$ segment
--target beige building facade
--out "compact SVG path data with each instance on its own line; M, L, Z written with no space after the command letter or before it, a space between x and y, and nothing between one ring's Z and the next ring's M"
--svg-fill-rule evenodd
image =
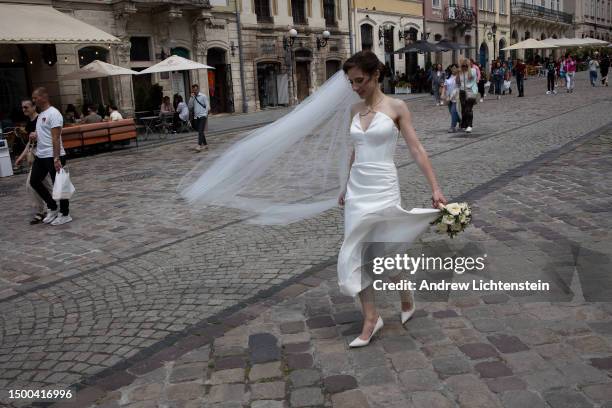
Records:
M575 18L574 25L574 37L581 38L587 37L612 42L612 0L576 0L574 1L567 1L567 12L574 14Z
M511 44L511 0L478 0L478 23L477 27L478 35L478 57L477 61L488 70L490 70L492 60L506 60L510 58L509 52L501 50Z
M542 40L550 38L574 38L574 22L573 9L574 0L543 0L539 1L535 4L530 0L512 0L511 8L512 16L511 28L512 32L510 45L531 38L538 40ZM537 62L548 56L558 57L559 51L549 50L527 50L513 51L511 56L524 59L527 62Z

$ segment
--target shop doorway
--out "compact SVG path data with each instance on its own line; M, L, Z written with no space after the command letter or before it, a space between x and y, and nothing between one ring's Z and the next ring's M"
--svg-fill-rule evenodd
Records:
M328 79L341 69L341 62L337 60L329 60L327 61L326 62L326 80Z
M214 70L208 71L209 91L212 113L234 112L232 85L231 65L227 63L227 51L223 49L214 47L208 50L207 57L207 65L214 66Z
M280 74L280 63L261 62L257 64L257 72L258 94L260 109L282 105L288 105L288 87L287 74Z

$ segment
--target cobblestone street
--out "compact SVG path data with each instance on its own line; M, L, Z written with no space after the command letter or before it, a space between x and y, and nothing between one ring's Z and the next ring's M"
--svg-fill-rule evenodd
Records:
M264 227L245 223L243 213L218 209L203 216L180 200L176 192L177 182L200 160L213 160L225 146L243 136L228 130L257 123L255 117L212 119L209 153L193 153L193 139L75 159L69 165L77 193L71 203L72 223L58 227L28 224L31 214L24 188L25 174L0 180L0 203L4 211L0 224L0 405L33 406L29 401L8 400L8 390L77 387L76 399L55 405L65 407L300 407L304 406L363 407L508 407L612 407L612 271L610 239L612 194L612 90L590 86L582 73L574 94L545 95L545 81L532 79L525 82L526 98L511 96L476 104L473 134L446 134L450 120L446 107L434 107L429 97L408 98L418 135L429 154L448 201L469 201L474 213L474 226L452 241L432 233L425 234L414 252L487 253L487 279L551 281L550 293L454 292L441 299L417 294L418 314L404 327L400 326L398 297L388 294L379 295L385 329L369 347L357 351L346 346L362 328L359 304L339 294L334 267L343 232L341 209L335 209L308 220L287 226ZM429 206L429 190L402 141L395 157L406 208ZM260 123L269 122L282 111L262 114ZM466 273L458 281L484 278Z

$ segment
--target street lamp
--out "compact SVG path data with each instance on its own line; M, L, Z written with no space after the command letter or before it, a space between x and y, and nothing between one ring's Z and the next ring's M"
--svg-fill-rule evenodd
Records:
M429 29L426 30L428 31L421 33L421 39L424 40L428 40L431 34L431 30Z
M293 100L295 104L296 98L295 81L293 71L293 45L298 35L297 29L291 28L288 32L283 38L283 45L284 49L288 52L289 56L289 66L291 82L291 88L293 95Z
M323 48L327 46L328 39L329 39L331 35L329 31L325 30L322 34L322 38L318 37L316 39L317 49L320 50L320 48Z
M497 26L495 22L491 27L489 32L487 33L487 37L490 41L493 40L494 50L493 59L494 61L497 57L496 42L496 36Z

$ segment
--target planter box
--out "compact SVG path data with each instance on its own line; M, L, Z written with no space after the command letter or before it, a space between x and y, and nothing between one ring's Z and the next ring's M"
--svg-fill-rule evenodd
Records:
M407 87L395 87L395 94L410 94L411 92L411 88Z

